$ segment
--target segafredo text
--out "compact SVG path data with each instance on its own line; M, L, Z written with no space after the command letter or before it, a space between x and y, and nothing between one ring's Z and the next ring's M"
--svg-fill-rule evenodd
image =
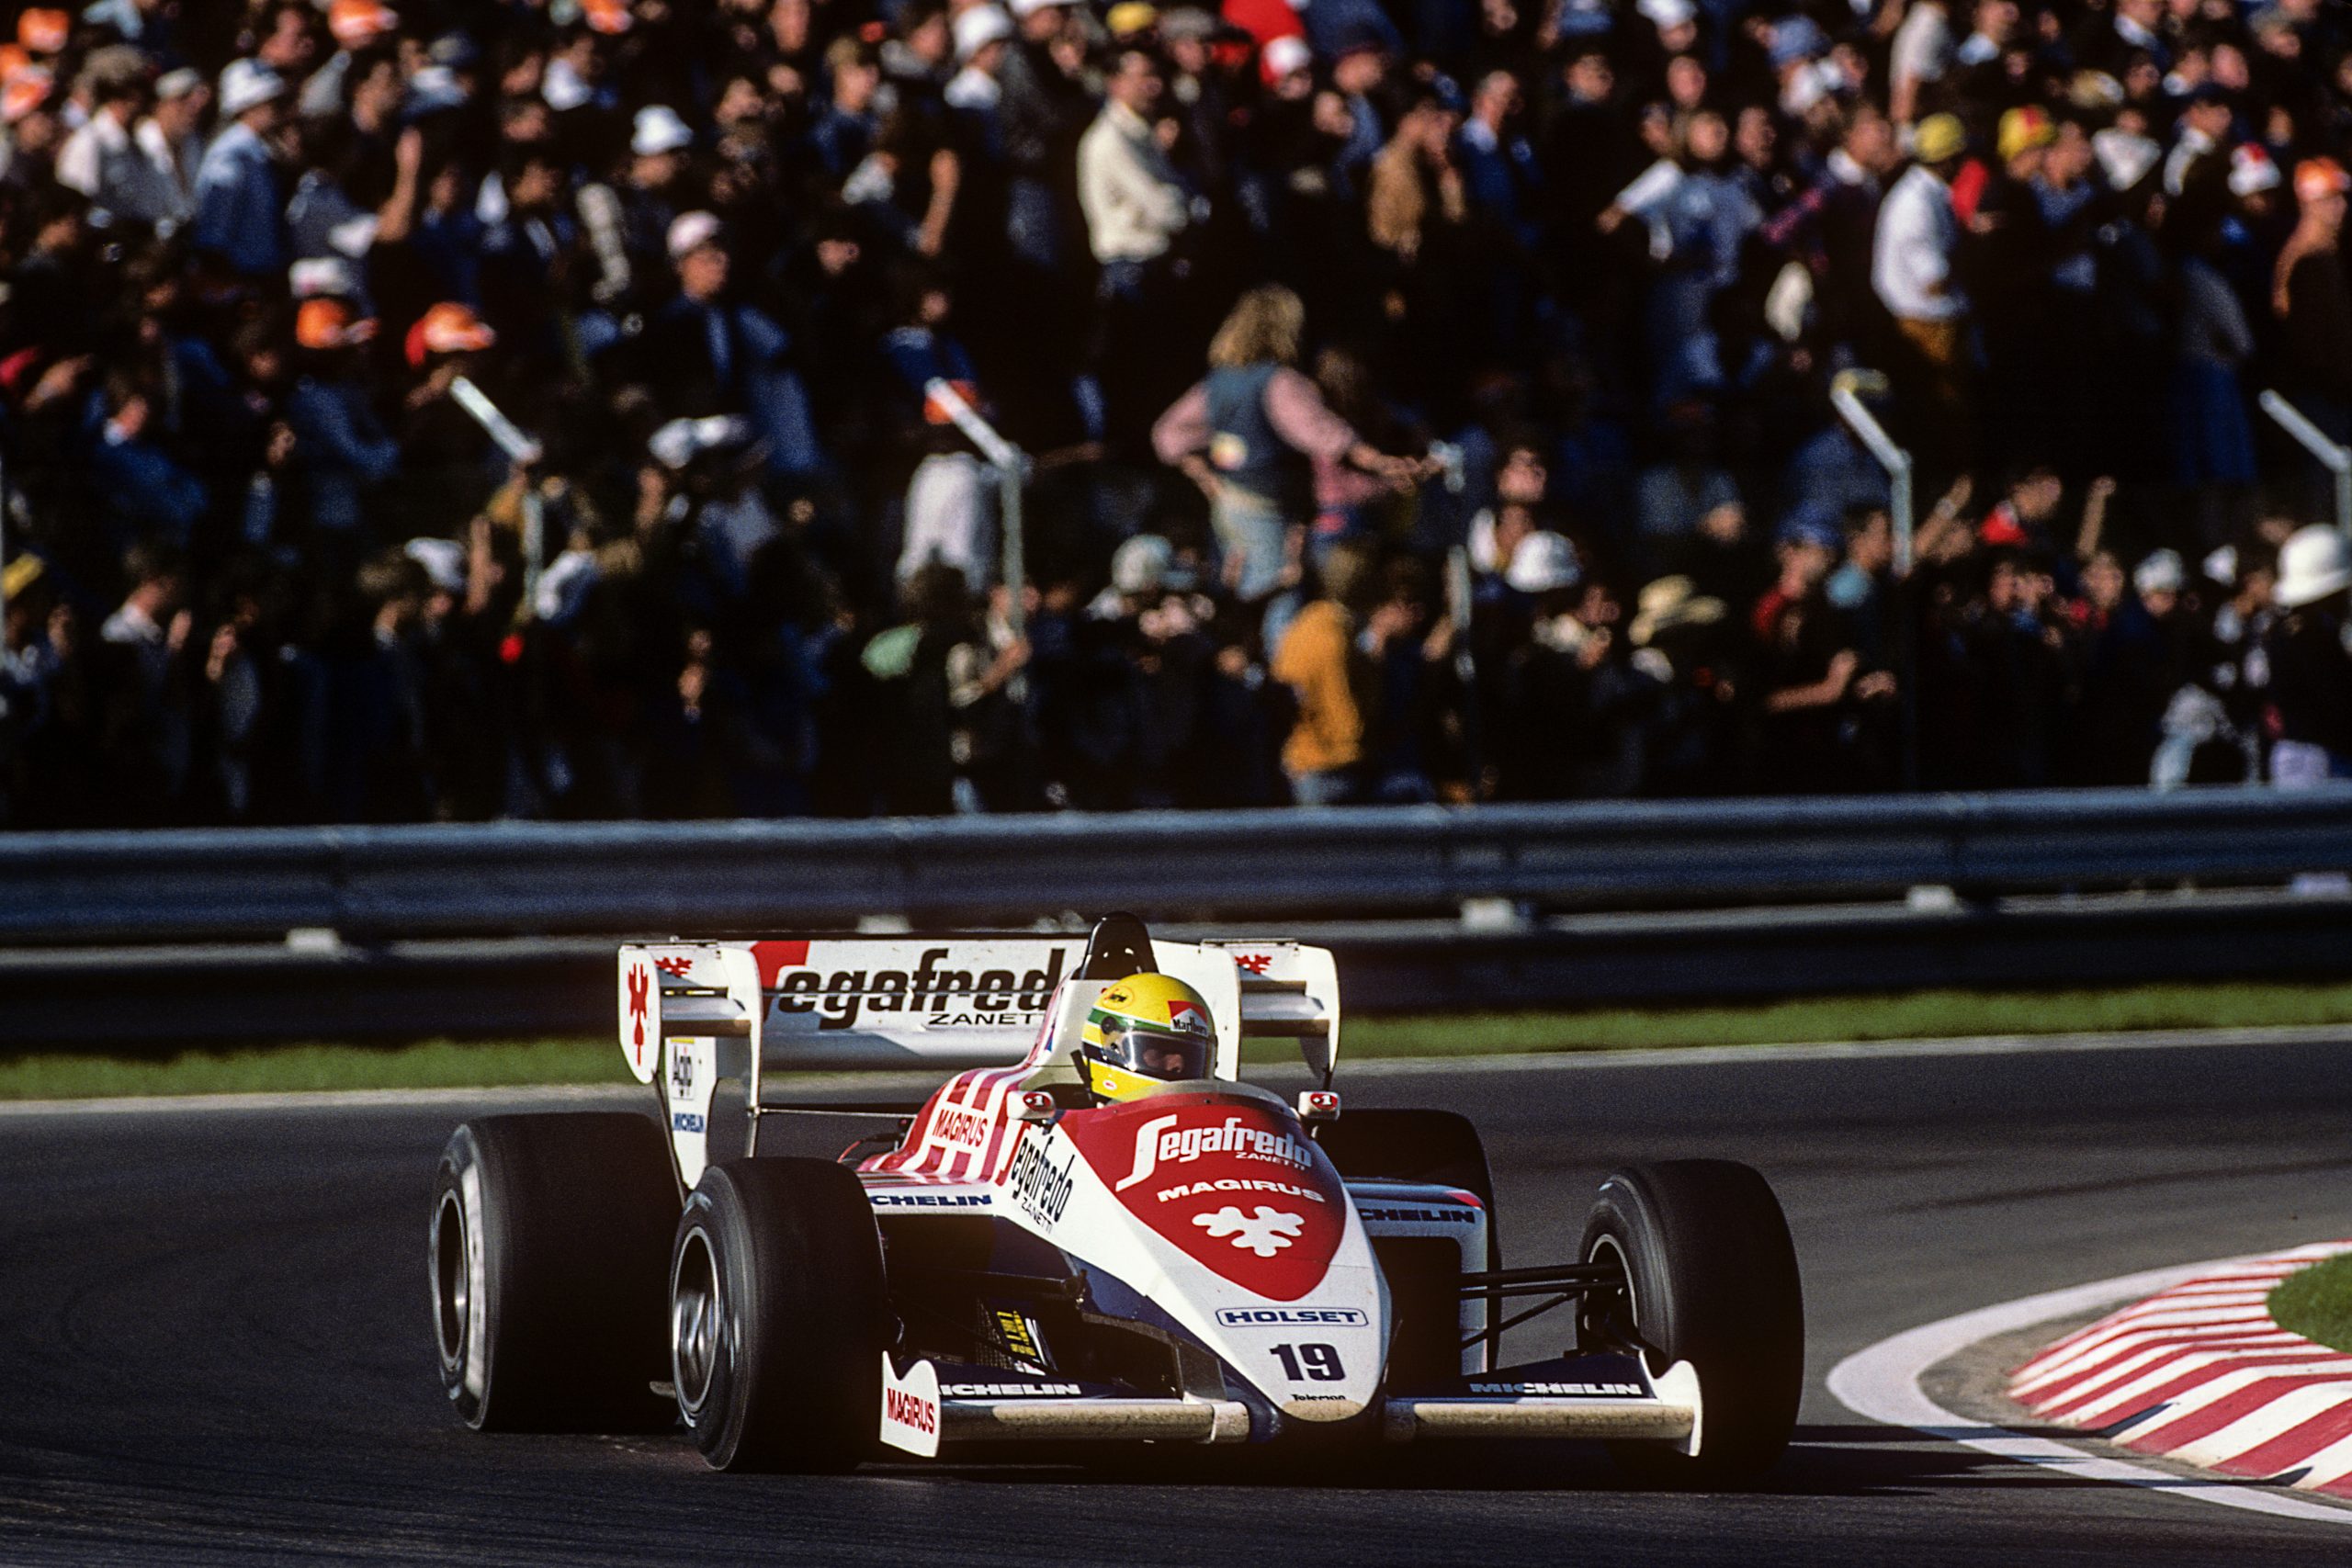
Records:
M1123 1191L1149 1179L1161 1166L1188 1164L1209 1155L1229 1155L1244 1160L1271 1163L1306 1171L1313 1166L1313 1146L1285 1132L1243 1126L1239 1117L1228 1117L1222 1124L1176 1129L1180 1117L1172 1114L1150 1120L1138 1129L1130 1174L1114 1185L1114 1191ZM1284 1185L1276 1190L1296 1195L1300 1190Z
M1045 1154L1045 1135L1034 1134L1022 1141L1006 1176L1013 1196L1038 1224L1048 1225L1057 1223L1072 1191L1072 1172L1078 1158L1074 1150L1057 1168Z

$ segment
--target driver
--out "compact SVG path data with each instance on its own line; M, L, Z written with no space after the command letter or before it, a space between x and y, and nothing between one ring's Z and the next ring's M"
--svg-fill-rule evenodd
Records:
M1215 1037L1205 999L1186 983L1163 974L1140 973L1114 983L1100 995L1087 1017L1076 1055L1098 1103L1122 1102L1146 1095L1159 1083L1206 1077Z

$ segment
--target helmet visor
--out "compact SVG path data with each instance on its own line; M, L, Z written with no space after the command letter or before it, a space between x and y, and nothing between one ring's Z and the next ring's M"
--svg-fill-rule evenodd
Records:
M1206 1077L1210 1041L1203 1035L1161 1032L1129 1023L1106 1024L1102 1030L1104 1052L1109 1060L1136 1074L1166 1081L1178 1081Z

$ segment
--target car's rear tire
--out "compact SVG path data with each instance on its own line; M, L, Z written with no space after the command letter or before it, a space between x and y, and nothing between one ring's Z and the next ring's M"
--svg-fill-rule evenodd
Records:
M1781 1455L1793 1431L1803 1384L1804 1330L1799 1269L1782 1210L1763 1176L1745 1165L1720 1160L1682 1160L1632 1167L1613 1172L1600 1186L1578 1253L1582 1260L1616 1263L1625 1274L1632 1328L1654 1375L1678 1361L1690 1363L1699 1378L1702 1414L1698 1450L1690 1455L1665 1442L1621 1442L1610 1446L1621 1466L1645 1481L1687 1486L1737 1486L1754 1482Z
M839 1471L853 1468L877 1447L880 1419L880 1357L888 1338L888 1306L878 1231L862 1186L849 1168L815 1159L771 1158L729 1161L707 1169L680 1215L670 1269L672 1377L680 1415L707 1461L719 1470Z
M427 1258L444 1390L467 1425L483 1430L637 1431L667 1429L675 1414L650 1388L666 1375L666 1257L680 1207L664 1141L650 1118L636 1113L585 1112L482 1118L458 1126L445 1147L436 1174Z

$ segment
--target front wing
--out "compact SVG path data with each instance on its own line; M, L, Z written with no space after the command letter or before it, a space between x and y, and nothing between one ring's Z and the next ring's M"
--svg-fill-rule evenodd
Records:
M880 1438L888 1446L926 1458L937 1456L943 1443L1125 1439L1220 1444L1271 1440L1282 1436L1281 1416L1232 1400L1137 1397L1128 1391L920 1359L904 1364L883 1353L884 1404ZM1386 1395L1373 1413L1381 1437L1391 1443L1449 1438L1512 1438L1658 1440L1695 1452L1702 1420L1698 1379L1685 1362L1652 1377L1635 1356L1600 1354L1507 1368L1416 1393Z

